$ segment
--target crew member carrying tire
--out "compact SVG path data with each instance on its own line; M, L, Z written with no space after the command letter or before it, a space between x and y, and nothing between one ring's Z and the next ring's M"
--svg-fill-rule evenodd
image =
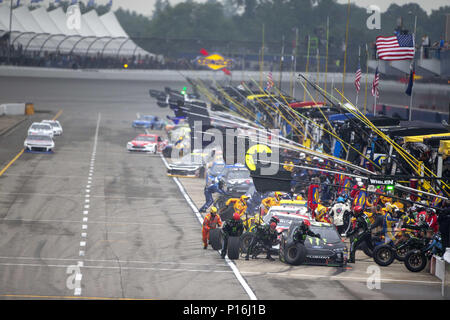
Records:
M210 212L210 213L205 216L202 227L202 238L204 246L205 247L202 248L207 249L209 238L210 230L215 229L222 226L222 222L220 217L217 213L217 208L215 207L211 207Z
M231 249L236 250L237 258L236 255L230 256L229 252L229 259L237 259L239 255L239 238L242 234L244 230L244 226L239 214L239 213L235 212L232 219L226 221L222 227L223 237L223 244L221 252L221 258L225 258L228 248L228 240L232 237L237 237L237 244L236 248Z

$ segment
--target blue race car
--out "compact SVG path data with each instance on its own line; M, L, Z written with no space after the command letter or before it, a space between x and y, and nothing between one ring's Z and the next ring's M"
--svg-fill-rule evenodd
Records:
M160 120L157 116L147 115L143 115L138 119L133 121L132 126L134 128L154 129L159 130L163 129L165 124L163 120Z

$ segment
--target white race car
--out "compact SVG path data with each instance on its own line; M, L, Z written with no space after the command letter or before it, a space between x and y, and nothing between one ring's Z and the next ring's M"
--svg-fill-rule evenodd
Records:
M47 123L41 123L35 122L29 127L28 131L28 135L46 135L51 137L52 139L54 135L54 133L53 129L51 125Z
M52 152L55 145L52 138L48 135L39 135L35 134L37 135L29 135L26 139L24 143L24 146L27 152Z
M56 120L43 120L42 123L47 123L51 125L53 130L53 132L55 136L59 136L62 135L63 131L61 124Z

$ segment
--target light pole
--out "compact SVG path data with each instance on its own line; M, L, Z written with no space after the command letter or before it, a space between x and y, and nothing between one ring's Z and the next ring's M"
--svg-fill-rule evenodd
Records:
M11 42L12 24L12 17L13 9L12 11L13 5L13 0L11 0L10 7L10 16L9 27L8 44L8 64L10 64L11 48Z

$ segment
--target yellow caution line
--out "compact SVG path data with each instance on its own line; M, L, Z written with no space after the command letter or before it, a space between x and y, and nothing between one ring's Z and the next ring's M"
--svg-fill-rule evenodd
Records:
M15 158L11 160L0 172L0 178L4 173L18 158L24 153L25 149L23 149L14 157Z
M55 120L62 114L63 110L59 110L59 111L52 120Z
M0 297L19 298L28 298L49 299L75 299L96 300L155 300L153 299L145 299L125 298L118 298L98 297L91 297L71 296L53 296L33 295L23 295L7 294L3 294L5 295L0 295Z

